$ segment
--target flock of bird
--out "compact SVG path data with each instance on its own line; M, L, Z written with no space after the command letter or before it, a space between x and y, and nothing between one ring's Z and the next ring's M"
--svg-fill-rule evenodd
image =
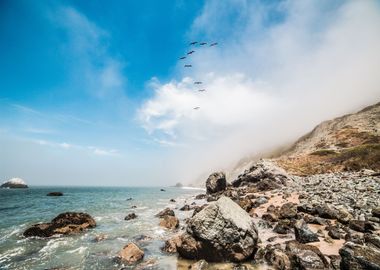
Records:
M193 50L189 50L191 51L187 52L186 56L183 56L178 59L183 60L184 60L191 56L191 55L197 51ZM195 46L198 44L201 46L203 46L207 45L207 42L200 42L194 41L189 44L191 46ZM194 85L198 85L198 86L203 84L203 82L201 81L196 81L195 80ZM218 43L216 42L209 44L209 47L213 47L218 45ZM193 66L190 64L184 64L184 67L186 68L190 68ZM204 92L207 90L205 89L198 89L198 92ZM200 107L197 106L192 109L196 110L200 109Z

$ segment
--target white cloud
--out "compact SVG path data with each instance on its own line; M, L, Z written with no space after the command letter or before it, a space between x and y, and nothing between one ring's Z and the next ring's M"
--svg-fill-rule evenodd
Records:
M380 6L374 1L347 1L343 2L319 1L285 1L280 4L263 5L256 1L208 1L201 15L196 19L191 32L195 37L202 34L211 39L220 36L219 47L198 49L192 57L193 71L180 71L184 78L161 84L154 82L154 95L142 105L138 113L142 126L153 136L162 140L169 139L176 144L186 144L188 148L177 152L185 158L175 160L173 166L182 168L182 175L192 178L204 171L223 167L246 155L277 146L295 139L323 120L356 110L379 100L380 40ZM196 80L203 80L207 92L198 92L192 83ZM222 27L232 18L235 26L232 38L229 30ZM280 13L277 23L268 23L269 12ZM240 10L243 5L246 11L234 17L232 13ZM199 105L199 110L192 109Z

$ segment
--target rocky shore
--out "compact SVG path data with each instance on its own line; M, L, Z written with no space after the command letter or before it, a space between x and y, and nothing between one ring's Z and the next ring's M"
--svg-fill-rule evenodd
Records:
M257 269L257 267L279 269L380 269L380 178L375 172L368 170L349 172L324 174L305 177L291 176L270 161L262 160L243 173L231 184L227 184L223 172L213 173L206 181L207 194L200 194L193 199L198 204L192 207L193 216L184 221L183 230L167 241L162 249L166 252L177 253L182 258L194 260L188 264L189 269Z
M162 255L173 255L178 257L177 269L342 269L380 269L380 179L379 174L369 170L314 175L303 177L290 175L284 170L269 160L261 160L242 173L232 183L227 183L225 174L221 172L212 173L205 182L205 192L183 202L177 198L169 200L172 207L165 208L151 217L166 231L162 244ZM24 236L50 237L57 234L68 235L82 232L96 226L94 219L86 213L68 213L61 214L48 223L36 224L25 231ZM159 269L159 258L152 258L149 251L143 243L158 240L142 234L122 247L113 257L121 269ZM131 211L125 218L125 222L139 219L139 215ZM107 235L101 234L94 238L94 243L107 240Z

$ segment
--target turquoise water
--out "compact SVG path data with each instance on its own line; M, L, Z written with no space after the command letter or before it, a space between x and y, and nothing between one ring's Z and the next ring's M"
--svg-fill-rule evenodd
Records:
M124 267L114 258L124 245L131 241L136 242L145 252L145 259L155 258L159 263L156 269L176 269L176 257L162 253L160 249L164 242L173 233L158 227L159 220L153 216L165 207L178 208L186 202L191 202L191 197L202 192L201 190L174 188L165 188L165 193L158 188L94 187L32 187L28 189L0 189L0 270L11 269L50 269L54 268L73 269L119 269ZM48 222L60 213L68 211L86 212L96 219L97 227L82 234L45 239L31 238L23 238L22 233L30 225L41 222ZM130 212L135 212L138 216L136 220L125 221L124 217ZM65 195L60 197L50 197L45 195L51 191L61 191ZM176 211L176 215L181 219L188 217L192 212ZM94 241L95 236L105 234L108 239L98 242ZM147 241L137 241L140 234L152 238ZM174 203L168 202L172 197L178 201ZM137 208L131 209L134 204Z

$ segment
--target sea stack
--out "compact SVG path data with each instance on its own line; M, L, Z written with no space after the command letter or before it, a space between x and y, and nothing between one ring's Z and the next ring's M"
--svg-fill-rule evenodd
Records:
M1 188L28 188L28 186L25 181L20 178L13 178L9 180L4 182L3 183L0 187Z

